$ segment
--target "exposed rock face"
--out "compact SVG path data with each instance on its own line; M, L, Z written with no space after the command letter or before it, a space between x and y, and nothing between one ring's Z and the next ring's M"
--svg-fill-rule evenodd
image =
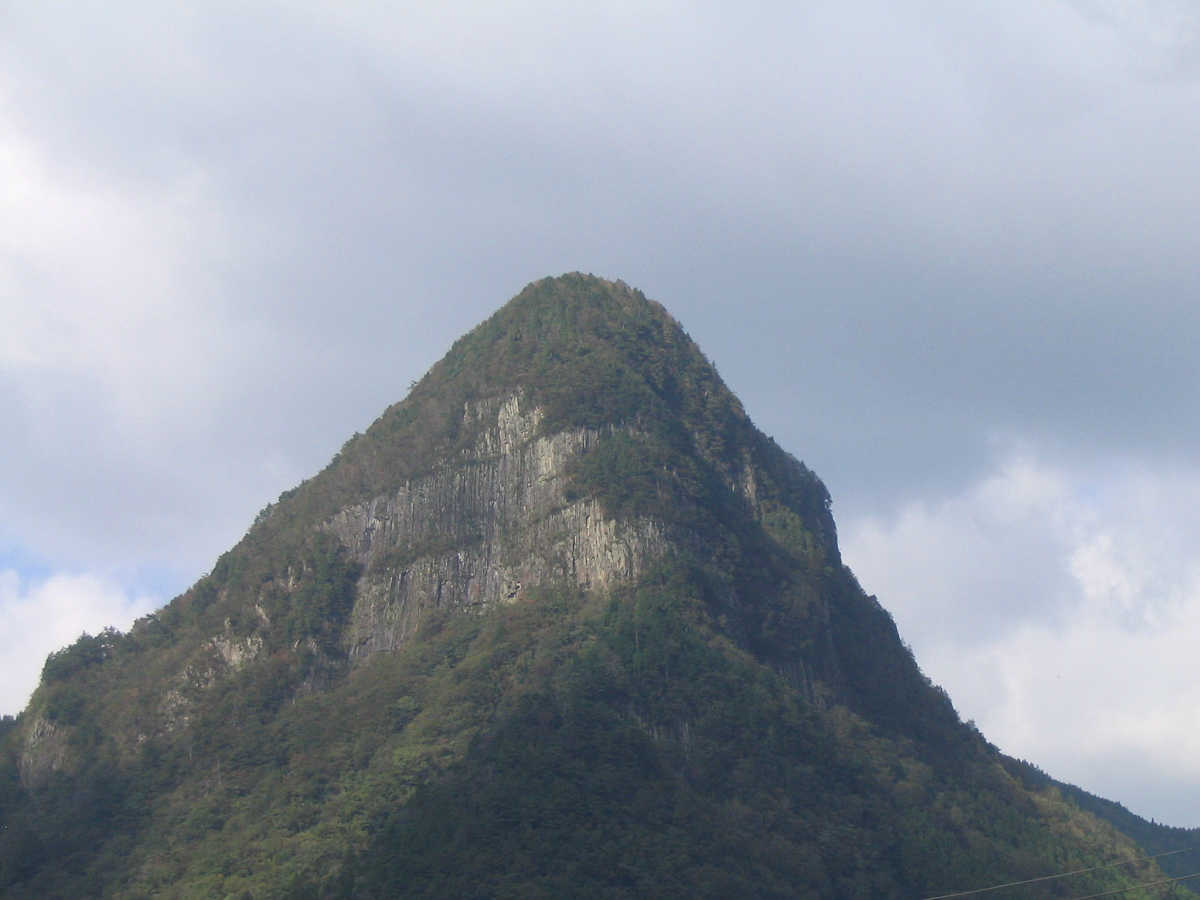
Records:
M216 651L227 668L231 670L238 670L258 656L263 646L263 639L258 634L239 639L227 634L215 635L210 641L212 648Z
M66 732L44 717L39 715L33 721L27 732L18 763L18 770L22 784L27 788L42 784L51 773L62 768L66 761L68 745Z
M619 522L605 518L598 502L585 498L569 502L566 495L570 462L595 444L602 432L579 428L538 437L541 409L524 409L521 394L470 403L464 409L464 427L483 427L475 444L461 459L425 477L412 480L397 491L342 510L325 524L364 565L346 638L352 657L395 649L416 631L424 614L433 609L482 609L518 599L529 585L565 580L586 588L605 588L637 578L649 563L666 552L667 544L659 524L647 519Z

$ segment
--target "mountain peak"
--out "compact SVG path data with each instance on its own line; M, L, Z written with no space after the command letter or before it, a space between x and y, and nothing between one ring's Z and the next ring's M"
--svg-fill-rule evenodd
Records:
M570 306L599 308L616 315L636 315L647 307L665 317L671 318L661 305L648 299L640 290L631 287L620 279L610 280L590 273L571 272L556 276L550 276L531 282L496 312L496 316L532 308L548 308L560 310Z
M562 420L594 420L605 414L627 417L660 405L654 398L670 403L680 402L681 380L694 377L700 390L717 390L726 402L739 406L693 341L663 307L621 281L609 281L592 275L570 274L533 282L493 315L455 343L443 360L433 367L426 379L434 383L444 380L463 382L460 388L479 394L522 388L547 408L552 423ZM612 408L612 402L623 402L623 408ZM613 388L619 396L603 396ZM589 398L599 404L589 410Z
M403 574L407 599L368 616L403 622L378 633L357 617L349 625L352 653L393 649L414 632L429 608L486 607L516 597L533 584L564 582L587 588L633 582L652 566L717 542L760 578L780 578L787 565L763 530L775 529L813 570L840 563L827 492L816 476L757 431L704 354L664 308L623 283L574 273L533 283L455 344L406 397L347 445L326 471L284 498L253 537L269 541L283 523L297 541L317 524L338 537L365 569L358 592L380 597L392 589L384 583ZM760 629L743 603L726 597L732 627L745 642Z
M756 429L699 348L663 308L624 284L575 273L535 282L457 343L404 398L348 443L322 472L280 497L194 587L123 635L110 630L51 655L30 706L0 737L0 892L13 897L72 896L919 896L1076 869L1099 873L1074 885L1082 892L1129 886L1134 878L1103 863L1136 861L1135 845L986 744L921 673L887 613L840 561L828 492L812 472Z
M468 453L485 422L465 413L481 404L495 404L518 395L523 408L536 409L540 436L571 428L629 428L664 435L669 431L675 447L695 440L708 457L728 468L740 465L732 448L753 430L742 406L692 339L663 307L622 282L574 273L532 282L493 315L459 339L401 401L388 408L364 433L350 440L326 470L284 498L303 508L302 518L329 514L352 500L383 493L439 465L442 459Z

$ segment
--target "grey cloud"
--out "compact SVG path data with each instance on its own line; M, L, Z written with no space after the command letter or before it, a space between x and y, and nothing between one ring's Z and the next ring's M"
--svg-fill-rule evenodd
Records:
M1197 213L1177 183L1189 171L1190 95L1154 98L1111 62L1112 47L1068 7L1033 5L969 12L933 3L903 16L884 4L796 11L761 6L733 16L709 7L690 19L671 7L651 8L641 29L622 11L567 21L536 4L503 22L471 5L413 19L360 6L339 13L245 8L186 14L131 6L126 16L105 14L93 38L68 40L53 20L28 13L15 78L24 124L50 152L122 179L177 177L203 171L235 250L211 299L262 342L229 361L233 409L253 402L256 424L299 445L298 407L330 429L369 420L436 352L526 280L580 267L636 281L671 306L747 397L777 397L781 360L795 373L791 405L781 396L758 416L770 430L852 492L841 459L868 466L886 435L896 454L875 462L897 483L981 464L987 429L1013 428L1156 446L1176 439L1194 404L1189 393L1162 390L1193 375L1187 339L1196 329L1189 250ZM361 386L351 398L329 386L341 377ZM776 325L767 339L738 322ZM828 427L798 427L810 411ZM275 379L291 388L274 393L261 386ZM387 348L364 354L383 334Z

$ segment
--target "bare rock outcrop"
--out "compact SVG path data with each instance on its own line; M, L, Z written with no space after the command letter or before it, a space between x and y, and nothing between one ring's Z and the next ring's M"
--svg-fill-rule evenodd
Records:
M397 491L341 510L324 525L350 549L363 568L346 636L352 657L398 648L415 630L430 609L480 610L518 599L530 585L564 581L586 588L605 588L637 578L668 546L660 526L650 519L613 520L590 498L567 499L570 463L593 447L604 433L578 427L543 436L539 430L543 412L517 394L465 405L463 426L480 428L478 440L461 458L422 478L412 479Z
M67 762L68 742L67 731L41 715L37 715L26 732L24 742L18 760L18 771L22 783L27 789L42 784L55 771L62 769Z

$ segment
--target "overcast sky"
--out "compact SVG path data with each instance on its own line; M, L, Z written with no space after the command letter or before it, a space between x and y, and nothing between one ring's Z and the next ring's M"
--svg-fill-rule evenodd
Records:
M0 11L0 563L0 713L22 708L48 651L110 623L123 627L188 586L240 537L260 507L319 468L468 330L533 279L576 269L625 280L664 304L698 341L762 428L818 472L831 489L846 562L894 616L924 669L1001 749L1163 822L1200 826L1200 403L1200 51L1195 3L1160 0L773 3L454 3L94 3L16 0Z

